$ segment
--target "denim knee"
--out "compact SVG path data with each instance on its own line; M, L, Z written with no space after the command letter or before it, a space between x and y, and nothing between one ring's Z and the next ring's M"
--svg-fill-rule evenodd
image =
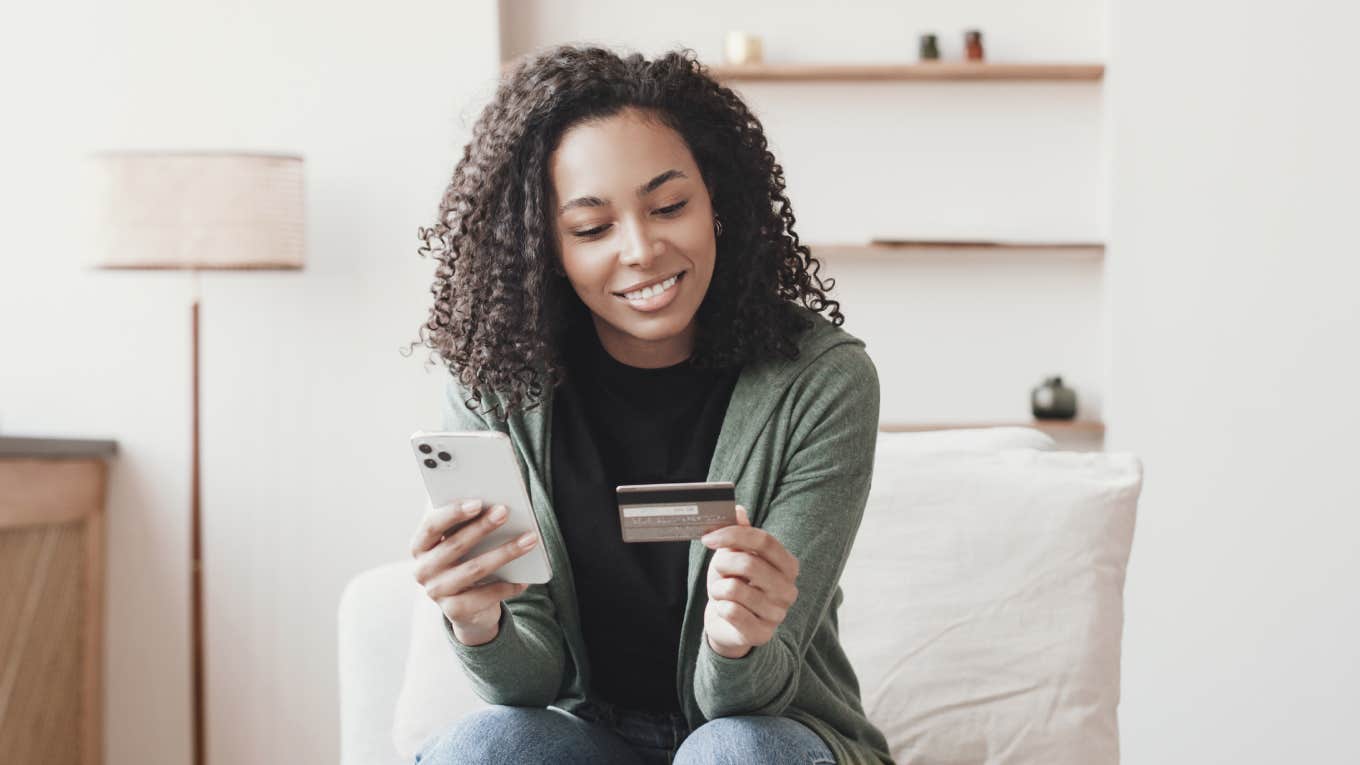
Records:
M735 716L714 719L700 726L687 736L676 754L675 765L833 765L835 759L819 735L791 718L770 716Z
M433 736L422 744L415 757L415 763L422 765L452 765L485 761L490 752L486 751L491 741L499 739L503 736L515 736L519 727L511 723L518 715L514 707L490 706L478 710L461 718L451 727Z
M421 765L459 765L488 762L503 762L507 754L524 750L526 746L538 742L546 728L552 728L551 715L557 715L548 709L530 708L523 706L486 706L457 721L453 726L428 739L416 754L416 762Z
M585 722L563 711L554 709L492 705L469 714L445 731L424 743L414 759L418 765L485 765L548 762L561 764L631 762L632 754L621 740L613 740L612 734L594 730Z

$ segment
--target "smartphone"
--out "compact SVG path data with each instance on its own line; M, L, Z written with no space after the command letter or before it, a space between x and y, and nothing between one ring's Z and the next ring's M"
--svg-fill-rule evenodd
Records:
M526 532L533 532L540 541L535 547L476 583L481 585L500 581L535 584L550 581L551 572L543 540L509 436L497 431L451 432L431 432L417 431L411 437L411 447L432 505L436 507L469 499L482 499L485 513L496 504L505 505L509 511L507 520L472 547L462 560L469 559L514 540Z

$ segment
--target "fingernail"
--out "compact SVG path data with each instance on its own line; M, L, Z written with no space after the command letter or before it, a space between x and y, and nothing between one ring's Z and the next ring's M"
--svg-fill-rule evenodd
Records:
M463 503L462 508L463 511L469 513L479 510L482 505L482 500L470 500Z
M503 505L496 505L489 516L490 520L494 523L499 523L505 520L508 515L508 508Z
M517 544L524 549L532 548L536 542L536 536L531 532L526 532L517 539Z

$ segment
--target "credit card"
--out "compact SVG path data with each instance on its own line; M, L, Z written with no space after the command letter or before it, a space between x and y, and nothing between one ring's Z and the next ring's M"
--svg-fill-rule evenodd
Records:
M616 487L623 542L650 542L694 540L712 530L737 523L734 484L726 481L714 482L628 485Z

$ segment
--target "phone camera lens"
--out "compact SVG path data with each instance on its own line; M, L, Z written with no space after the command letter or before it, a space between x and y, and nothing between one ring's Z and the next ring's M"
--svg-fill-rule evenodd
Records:
M418 448L421 453L428 454L432 453L432 447L427 444L420 444Z
M436 468L439 464L433 459L425 459L424 464L429 468Z
M449 453L441 451L438 454L439 459L447 462L451 461L451 456Z

